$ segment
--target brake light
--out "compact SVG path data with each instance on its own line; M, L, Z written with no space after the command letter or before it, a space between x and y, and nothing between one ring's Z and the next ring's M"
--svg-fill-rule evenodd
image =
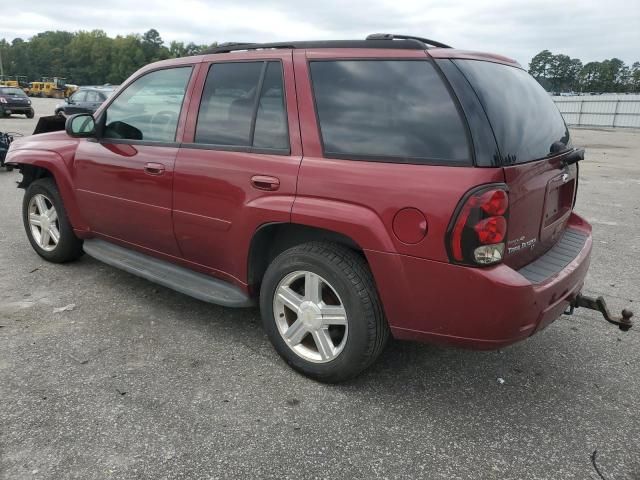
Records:
M476 265L490 265L502 261L504 253L508 222L508 210L509 204L506 186L494 186L481 187L465 196L462 206L458 208L458 212L450 228L448 238L451 259L457 263Z
M480 243L484 245L498 243L502 242L505 236L507 224L505 218L502 216L492 216L477 223L474 227L479 239Z
M499 190L491 190L483 194L480 200L482 208L487 214L499 216L504 214L508 207L508 199L506 191L501 189Z

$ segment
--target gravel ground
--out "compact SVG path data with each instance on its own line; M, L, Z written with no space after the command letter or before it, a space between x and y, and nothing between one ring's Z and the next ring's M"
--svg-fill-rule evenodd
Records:
M86 258L65 266L44 263L29 246L20 221L22 191L15 189L18 173L0 173L0 479L187 478L260 478L599 479L589 456L597 449L597 464L607 479L640 479L640 329L623 334L590 311L579 310L526 341L497 352L474 352L394 341L373 368L353 382L335 386L320 385L295 373L276 356L261 328L257 310L232 310L205 304ZM640 295L640 130L575 130L573 143L587 145L587 159L582 163L578 210L594 224L594 249L586 292L606 295L613 310L637 306ZM31 130L34 122L17 117L0 120L0 130ZM36 108L49 114L56 102L36 99ZM72 311L53 313L54 308L76 304Z

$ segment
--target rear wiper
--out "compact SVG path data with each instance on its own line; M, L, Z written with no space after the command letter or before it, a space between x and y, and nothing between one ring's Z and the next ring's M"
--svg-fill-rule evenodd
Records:
M565 143L561 141L557 141L552 144L550 150L549 156L554 156L559 155L566 154L562 161L563 168L584 159L585 150L582 148L577 149L577 148L570 150Z
M584 159L585 152L584 148L578 148L580 149L575 149L563 158L562 162L565 167L573 164Z

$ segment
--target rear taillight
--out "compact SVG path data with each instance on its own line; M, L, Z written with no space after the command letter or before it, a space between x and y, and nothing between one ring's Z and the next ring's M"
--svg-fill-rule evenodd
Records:
M473 190L466 195L458 208L449 229L448 238L448 249L452 262L470 265L490 265L502 261L504 255L507 232L509 204L506 186L501 184L481 187Z

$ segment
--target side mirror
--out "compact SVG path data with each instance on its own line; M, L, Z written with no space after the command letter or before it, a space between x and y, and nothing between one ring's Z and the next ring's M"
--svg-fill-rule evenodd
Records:
M94 137L96 135L95 120L91 114L78 114L69 117L66 121L65 126L66 133L70 136L76 138Z

